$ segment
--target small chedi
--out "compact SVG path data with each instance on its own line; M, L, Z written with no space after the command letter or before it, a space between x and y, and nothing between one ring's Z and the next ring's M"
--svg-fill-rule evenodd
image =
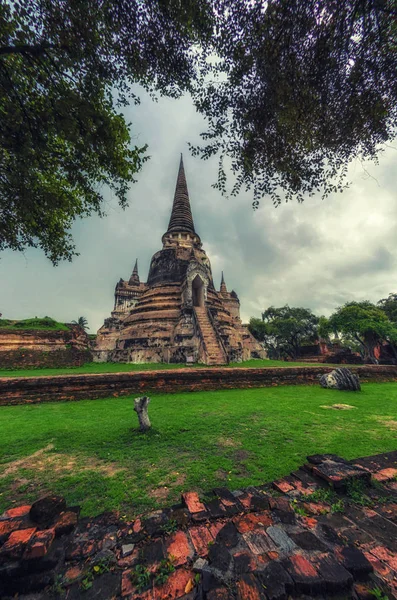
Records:
M181 156L173 204L168 228L162 238L163 248L152 256L147 283L141 283L136 262L129 281L121 280L116 284L114 309L97 333L94 357L95 361L131 362L135 363L156 362L223 364L233 361L247 360L252 357L261 358L265 356L262 346L257 342L242 323L240 317L240 303L236 292L227 290L223 274L219 292L214 286L210 262L204 250L199 236L195 230L190 203L183 162Z

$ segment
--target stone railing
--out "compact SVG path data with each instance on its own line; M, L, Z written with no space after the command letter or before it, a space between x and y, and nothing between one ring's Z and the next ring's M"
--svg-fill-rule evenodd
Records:
M197 355L197 363L202 359L206 362L208 358L208 354L205 341L200 327L194 307L192 312L193 318L194 334L199 340L199 345Z
M228 353L226 349L225 345L221 336L219 333L218 328L213 315L211 312L211 310L207 308L207 312L218 342L223 352L226 363L228 363L229 362Z

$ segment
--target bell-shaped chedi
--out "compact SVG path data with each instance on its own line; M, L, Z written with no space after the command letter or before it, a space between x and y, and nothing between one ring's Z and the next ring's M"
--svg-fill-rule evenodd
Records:
M95 355L97 361L142 362L199 362L207 364L224 364L230 361L239 361L264 355L263 350L241 322L239 312L240 304L236 292L228 293L222 273L221 289L218 293L214 287L210 262L202 246L201 239L195 230L183 161L181 156L171 214L168 227L162 238L163 248L152 256L147 283L140 282L136 263L129 281L120 280L115 289L115 304L111 317L105 320L97 335Z

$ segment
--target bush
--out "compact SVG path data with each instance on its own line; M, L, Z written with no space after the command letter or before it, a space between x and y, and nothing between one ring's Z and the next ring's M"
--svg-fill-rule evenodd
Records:
M7 319L0 319L0 327L4 327L12 325L10 324L13 322Z

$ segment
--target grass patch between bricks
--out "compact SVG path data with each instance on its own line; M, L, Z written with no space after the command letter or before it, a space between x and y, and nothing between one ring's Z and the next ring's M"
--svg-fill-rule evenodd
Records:
M175 502L183 491L196 490L203 493L214 487L226 486L232 490L278 479L303 464L307 455L318 453L336 453L347 459L394 450L397 446L397 432L385 425L382 418L397 413L397 385L393 383L365 384L361 393L341 392L310 386L300 386L152 395L149 412L153 428L146 434L138 433L136 415L133 411L133 397L67 402L0 408L0 512L16 502L21 505L49 492L64 495L69 505L80 504L84 514L94 515L104 510L118 509L129 516ZM358 408L353 411L325 411L320 406L340 402L353 403ZM159 487L162 491L160 498L154 493Z

